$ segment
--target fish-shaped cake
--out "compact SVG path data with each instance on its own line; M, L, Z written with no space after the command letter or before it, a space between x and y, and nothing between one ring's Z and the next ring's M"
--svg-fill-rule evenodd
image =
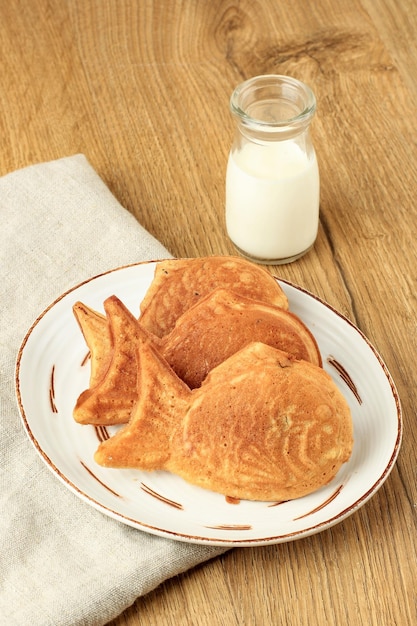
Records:
M198 389L192 390L178 377L158 350L144 336L135 343L139 393L128 423L98 447L95 456L96 463L108 468L134 468L144 470L165 470L176 474L192 484L238 499L277 501L294 499L312 492L331 481L350 456L353 442L352 420L348 403L330 376L320 367L302 360L297 360L280 350L259 342L251 343L213 369Z
M111 296L104 301L105 316L78 302L73 307L75 315L91 353L91 369L90 386L78 398L73 414L76 421L83 424L112 424L127 423L132 406L137 397L137 363L134 357L137 338L144 337L155 346L182 380L191 388L199 387L209 372L223 361L249 343L259 341L280 349L302 359L321 365L321 356L315 339L303 322L291 312L272 305L249 299L224 289L216 289L187 310L177 321L171 332L160 338L147 331L116 296Z
M157 262L154 277L140 305L141 322L146 329L160 338L172 330L177 319L200 299L219 287L224 288L246 297L288 309L288 300L284 292L276 280L265 268L239 257L227 256L211 256L199 258L175 259Z
M258 341L282 350L289 353L298 359L309 361L318 365L322 364L321 356L315 337L298 316L289 311L273 305L242 296L226 289L218 288L210 293L181 315L172 331L160 339L160 351L179 377L192 388L198 387L212 369L249 343Z

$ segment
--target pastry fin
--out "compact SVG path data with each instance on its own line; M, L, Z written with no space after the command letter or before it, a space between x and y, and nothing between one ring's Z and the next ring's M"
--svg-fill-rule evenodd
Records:
M137 398L137 372L136 349L137 344L148 341L152 341L152 336L142 328L137 320L116 296L111 296L104 301L104 306L110 330L112 346L112 354L110 362L104 377L95 387L85 390L78 398L73 414L75 420L82 424L108 425L128 422L132 408Z
M101 443L94 457L97 463L106 467L131 468L146 470L164 469L171 453L170 447L173 434L179 428L191 402L192 393L185 383L181 381L158 351L149 343L140 342L136 347L136 356L138 363L138 386L140 392L129 422L110 438Z

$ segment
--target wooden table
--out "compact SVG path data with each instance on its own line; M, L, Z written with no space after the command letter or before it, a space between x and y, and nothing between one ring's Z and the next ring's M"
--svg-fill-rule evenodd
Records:
M321 171L321 214L319 234L314 249L294 264L270 268L273 273L313 291L357 324L381 353L395 381L402 400L405 432L398 462L388 480L370 502L344 522L320 534L286 544L234 550L160 586L115 620L112 625L299 625L400 626L417 623L416 485L417 411L416 359L417 349L417 213L416 202L417 180L417 8L414 0L282 0L212 0L6 0L0 0L0 47L1 69L0 106L0 175L29 164L83 152L122 204L177 257L235 253L224 229L224 187L226 162L234 127L228 112L228 101L233 88L244 79L262 73L290 74L311 85L319 103L312 131Z

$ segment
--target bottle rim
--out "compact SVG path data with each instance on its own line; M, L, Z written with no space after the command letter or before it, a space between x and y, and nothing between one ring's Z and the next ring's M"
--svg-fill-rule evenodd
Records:
M232 93L230 100L230 111L246 127L261 131L279 131L307 127L315 113L317 104L315 96L311 88L303 82L290 76L275 74L266 74L253 77L239 84ZM282 117L282 119L263 119L259 116L251 115L248 109L256 97L259 103L262 99L262 93L272 94L276 101L281 100L290 104L297 110L296 114Z

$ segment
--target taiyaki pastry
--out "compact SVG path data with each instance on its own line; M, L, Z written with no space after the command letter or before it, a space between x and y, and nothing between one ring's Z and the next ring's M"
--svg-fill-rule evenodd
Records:
M316 342L312 334L298 317L288 311L248 299L223 289L217 289L201 300L179 318L173 330L161 339L149 333L116 296L112 296L104 302L106 317L77 301L73 308L91 353L92 367L95 363L95 375L90 377L90 386L79 397L73 412L74 420L83 424L107 425L124 423L129 420L131 408L137 397L135 345L139 340L151 342L177 374L190 388L199 387L211 369L252 341L261 341L287 352L299 359L304 359L321 366L321 356Z
M198 389L192 390L179 378L151 342L138 341L136 351L139 394L129 422L115 434L100 444L95 455L96 463L109 468L134 468L147 471L162 470L172 472L192 484L238 499L280 501L302 497L320 488L332 480L340 468L350 457L353 442L352 419L348 404L329 374L315 364L293 358L284 352L260 342L251 343L224 361L212 370Z
M182 314L171 332L160 339L160 351L169 364L180 378L191 388L197 388L211 370L247 344L256 341L262 342L289 353L298 359L306 360L320 366L322 362L320 352L315 338L299 317L287 310L247 298L223 288L219 288L211 292Z
M228 256L211 256L202 258L182 259L173 259L157 263L153 280L146 293L140 305L140 312L141 322L147 330L160 337L164 336L173 329L176 321L183 313L200 299L218 287L223 287L248 298L272 304L288 310L288 300L284 292L276 280L266 269L241 258Z

